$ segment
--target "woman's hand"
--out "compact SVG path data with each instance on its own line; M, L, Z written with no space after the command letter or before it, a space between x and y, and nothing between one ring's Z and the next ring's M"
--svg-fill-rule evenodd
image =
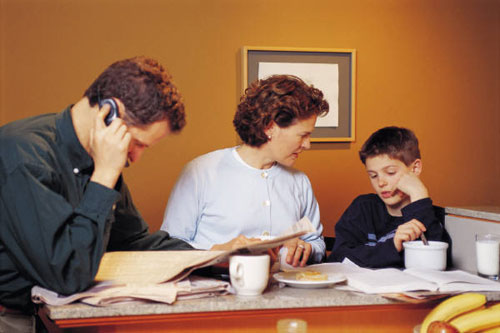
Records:
M261 240L257 238L248 238L242 235L240 235L225 243L220 244L216 244L211 247L210 250L215 251L230 251L240 247L246 245L258 242Z
M306 264L312 252L312 245L304 241L299 238L294 238L284 243L283 247L287 248L288 252L287 251L286 263L287 263L295 267L299 266L304 267Z
M398 226L394 238L394 244L398 252L402 251L403 247L402 243L406 241L411 241L419 238L422 233L426 231L425 225L416 219L409 220L410 221Z
M267 250L267 254L269 254L270 258L271 264L273 264L278 260L278 256L280 248L281 247L275 247L277 248L272 248Z

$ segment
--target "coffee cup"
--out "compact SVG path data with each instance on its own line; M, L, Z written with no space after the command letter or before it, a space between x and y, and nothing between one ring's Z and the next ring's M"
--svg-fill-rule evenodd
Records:
M479 276L485 277L494 280L499 280L500 260L500 235L490 234L476 234L475 238L476 250L476 254L477 272Z
M261 255L234 255L230 257L229 266L230 278L231 284L237 295L248 296L254 296L262 294L268 283L270 264L270 258L268 254Z

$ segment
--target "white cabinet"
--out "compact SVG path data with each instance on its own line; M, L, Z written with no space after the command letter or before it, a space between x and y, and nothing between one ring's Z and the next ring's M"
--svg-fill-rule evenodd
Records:
M475 233L489 233L500 234L500 207L461 208L447 207L445 210L446 214L445 219L445 227L452 239L452 261L454 268L460 269L474 273L476 272Z

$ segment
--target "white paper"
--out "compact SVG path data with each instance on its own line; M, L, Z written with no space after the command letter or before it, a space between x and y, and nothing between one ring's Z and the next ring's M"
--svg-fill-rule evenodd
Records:
M407 274L431 281L435 282L439 286L439 290L443 292L476 291L500 291L500 283L460 270L444 271L427 270L411 268L404 271Z
M402 293L410 291L438 291L442 293L451 293L473 291L500 291L500 283L488 280L461 270L443 271L412 269L401 270L394 268L372 269L362 268L347 259L342 263L327 263L308 266L304 268L294 269L297 270L310 269L324 273L337 273L342 274L347 277L347 285L352 288L365 293Z
M49 290L36 286L31 289L33 303L42 303L59 306L68 304L78 301L91 305L98 306L106 306L117 303L153 301L162 303L171 304L177 299L189 299L228 294L231 288L229 282L203 277L195 276L192 276L182 281L157 284L114 284L110 282L101 282L83 292L74 294L69 296L63 296Z
M338 127L338 106L339 84L338 64L312 63L296 63L260 62L258 67L258 78L262 79L272 75L281 74L286 74L298 76L305 82L312 85L323 92L325 98L329 104L329 113L323 117L318 117L316 124L317 127Z

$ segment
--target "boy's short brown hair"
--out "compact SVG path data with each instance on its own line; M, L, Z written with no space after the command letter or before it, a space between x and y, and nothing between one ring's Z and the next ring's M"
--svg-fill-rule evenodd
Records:
M360 159L364 165L367 158L383 155L387 155L391 158L399 160L408 166L417 159L421 157L418 144L418 139L412 131L406 128L392 126L388 127L382 128L373 133L366 141L359 152Z

